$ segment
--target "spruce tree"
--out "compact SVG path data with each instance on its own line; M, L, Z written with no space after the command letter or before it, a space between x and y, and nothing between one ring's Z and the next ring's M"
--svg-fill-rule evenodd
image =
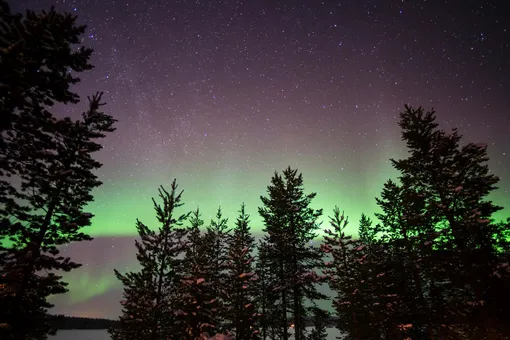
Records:
M206 250L206 253L212 266L211 269L210 282L213 296L217 299L218 310L216 314L217 329L220 333L224 331L223 325L225 321L226 312L225 308L226 298L225 294L226 278L226 271L228 246L227 241L231 230L228 227L228 219L223 217L221 207L218 207L215 217L206 228L204 236Z
M115 275L125 285L123 308L123 314L120 318L119 326L111 332L113 339L145 339L156 340L165 339L176 330L174 326L176 306L180 297L176 295L180 278L178 269L181 265L182 255L186 248L185 237L187 231L181 227L187 219L189 214L176 216L176 209L182 206L182 191L178 192L175 178L172 183L170 193L160 186L159 195L162 201L162 206L153 199L154 208L160 225L156 232L140 221L137 221L137 229L140 239L135 241L137 252L137 259L141 266L141 271L124 275L115 270Z
M254 260L253 253L255 249L255 242L254 238L251 234L249 215L245 212L244 202L241 206L232 235L228 239L228 253L226 266L227 270L225 290L226 290L226 321L232 325L230 328L234 332L236 340L249 340L257 337L258 331L255 327L256 316L257 316L255 303L257 282L256 284L257 277L254 271Z
M443 294L435 287L444 281L441 276L441 272L435 265L432 255L432 245L436 243L437 234L434 227L434 221L427 213L426 202L422 193L416 192L416 188L409 188L389 180L385 184L380 198L376 199L383 212L375 214L381 222L378 229L383 236L390 253L387 261L395 261L394 269L389 272L394 283L399 289L399 303L398 313L394 313L392 318L398 324L414 326L405 328L406 335L410 337L422 338L433 333L434 324L438 323L443 317L441 313L442 305L437 305L442 299L438 294ZM435 294L434 304L429 293Z
M394 272L400 270L395 264L384 235L381 239L380 225L373 225L371 220L363 213L359 222L358 232L359 238L356 243L355 255L359 260L351 264L354 268L358 292L357 307L358 305L357 317L358 323L362 326L358 329L360 338L368 340L375 339L379 340L385 333L387 339L395 339L402 335L396 329L394 317L394 311L399 309L400 293L395 287L393 278Z
M336 294L332 304L338 318L337 325L336 325L340 332L347 334L347 339L360 339L360 331L361 327L358 314L360 310L357 297L360 294L356 280L358 276L356 270L355 261L360 261L355 251L358 246L357 242L349 235L345 235L345 229L348 224L348 220L336 206L333 211L333 216L330 217L330 224L332 229L326 229L321 249L325 254L326 262L324 265L323 273L327 276L330 289Z
M364 214L362 214L360 219L358 233L359 239L361 243L365 245L372 244L377 241L376 240L378 230L374 228L372 226L372 220Z
M269 265L274 275L271 287L278 297L273 303L278 313L276 319L280 326L278 337L287 340L289 336L288 329L290 325L294 324L295 340L303 340L305 335L305 318L308 312L305 303L324 298L317 290L317 284L321 281L316 271L322 261L322 255L317 247L310 247L310 242L317 237L317 231L319 227L318 219L322 213L321 209L315 210L309 206L316 194L304 194L302 175L289 167L283 171L283 177L275 172L268 190L268 197L261 196L263 206L258 209L264 221L266 235L263 240L268 244Z
M388 283L393 263L385 258L386 253L375 238L366 236L357 240L344 232L349 222L346 216L336 206L330 219L331 228L326 230L321 248L324 253L325 262L323 272L327 276L329 287L335 294L332 305L336 315L336 328L348 339L380 339L385 333L387 339L400 339L400 333L395 330L392 310L398 309L399 297L393 283ZM361 235L377 235L378 226L372 227L371 221L364 215L362 215L359 228Z
M123 274L115 270L115 275L122 283L124 287L123 298L120 302L122 306L122 314L119 318L119 322L107 330L113 340L142 339L150 339L153 335L153 328L149 327L154 321L151 312L154 308L153 301L149 298L154 292L155 287L153 283L154 279L152 275L153 269L147 266L136 272L130 272Z
M499 261L497 241L500 237L501 230L491 220L494 213L502 209L486 198L494 190L499 179L488 171L487 145L470 143L463 146L459 145L462 137L455 128L448 133L438 128L434 110L426 112L420 107L416 109L406 106L400 117L399 125L402 130L402 138L409 150L409 157L399 160L392 160L393 165L400 173L399 179L402 186L420 194L425 202L426 210L422 217L433 223L436 230L441 236L434 245L434 253L448 260L439 262L445 265L441 271L447 272L451 287L447 290L450 295L448 311L457 317L452 322L471 325L468 331L477 339L491 333L493 323L505 323L502 315L491 315L492 304L497 304L497 297L492 294L491 284L497 284L499 278L494 277Z
M262 241L264 240L259 240L257 247L257 259L255 269L257 280L255 281L256 285L256 297L258 312L258 318L257 323L261 338L265 340L268 338L270 329L275 325L275 320L272 316L273 310L271 302L276 300L275 294L268 288L272 286L270 283L273 276L270 270L267 248L267 244Z
M193 340L201 339L209 334L216 334L218 329L217 325L218 301L214 294L213 283L215 264L210 261L209 245L207 244L209 240L201 233L200 228L204 223L201 217L200 211L198 209L192 212L189 222L188 233L185 255L182 262L178 269L180 280L176 294L179 297L175 312L176 318L176 327L175 336L180 339Z
M47 324L47 309L53 306L46 300L49 295L65 293L67 284L54 272L60 270L69 271L80 266L68 257L59 256L59 246L73 242L91 240L90 236L82 232L82 228L90 225L93 214L84 211L85 206L94 199L90 191L102 184L93 172L103 165L92 158L92 154L103 147L95 140L105 137L105 133L114 131L113 125L115 121L112 117L101 112L101 93L89 98L89 109L83 113L81 120L74 121L69 118L42 120L39 132L31 134L31 129L38 129L27 122L26 131L12 136L8 152L17 162L17 171L13 175L21 183L17 188L12 187L3 193L0 212L3 226L0 232L0 282L4 287L0 294L0 302L4 307L0 313L0 323L8 325L0 330L5 339L20 339L43 338L49 331ZM44 131L44 141L38 140L38 133Z
M327 330L327 322L329 318L329 312L317 307L313 307L313 325L314 329L312 330L307 338L309 340L327 340L328 335Z

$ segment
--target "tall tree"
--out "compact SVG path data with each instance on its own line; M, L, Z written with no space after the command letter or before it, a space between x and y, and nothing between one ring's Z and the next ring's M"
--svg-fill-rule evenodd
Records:
M255 306L256 290L256 283L257 277L254 272L253 253L255 249L255 242L254 238L251 234L249 215L245 212L245 206L243 202L232 233L228 240L228 253L226 266L227 270L227 278L225 287L226 291L226 321L232 325L231 328L237 340L250 340L256 337L258 330L254 327L257 314Z
M180 278L178 271L183 253L187 247L185 242L186 230L181 227L187 219L190 213L176 216L175 210L182 206L182 192L177 191L178 186L174 178L169 192L162 187L158 189L162 204L161 206L152 198L158 222L162 225L155 231L140 221L137 221L137 230L141 241L136 240L135 245L137 249L137 259L142 268L139 272L131 272L125 275L115 270L115 275L125 286L123 308L123 314L120 318L119 326L111 331L112 338L118 340L135 338L140 339L157 340L164 339L175 331L175 309L179 298L176 294Z
M357 321L362 327L358 329L359 338L369 340L379 340L383 337L389 340L403 338L405 334L398 329L399 322L395 317L395 311L401 310L401 295L402 291L394 279L397 274L402 271L400 262L394 258L391 246L385 234L381 234L381 225L373 225L371 219L362 213L359 223L358 232L359 237L354 253L357 259L350 264L354 267L357 289L358 289L356 305L358 306Z
M176 292L179 297L175 312L176 316L176 329L175 336L180 339L193 340L201 339L209 334L216 334L218 328L216 315L218 311L218 300L214 294L212 279L214 272L215 264L210 261L209 247L206 237L201 233L200 228L204 223L201 217L200 211L198 209L192 212L188 229L187 246L183 260L178 270L180 274L180 283Z
M154 301L150 299L150 295L154 295L154 279L152 275L153 269L147 266L136 272L130 272L122 274L115 270L115 275L122 283L124 287L123 298L120 302L122 306L122 313L117 324L107 330L113 340L142 339L150 339L153 335L153 329L149 325L153 324L154 320L151 312L154 308Z
M228 227L228 219L223 217L221 207L218 207L216 215L216 219L212 219L206 228L204 236L204 244L206 253L211 264L211 273L209 277L213 296L217 297L218 310L216 314L216 318L218 330L220 332L224 331L223 325L225 321L226 312L225 308L226 298L225 294L226 278L227 273L226 272L228 246L227 241L231 231Z
M80 45L81 37L87 27L76 25L76 16L66 13L55 12L54 8L40 13L27 10L25 15L12 13L6 1L0 0L0 81L0 170L0 177L17 174L20 170L18 158L9 150L16 146L18 134L31 134L35 149L42 146L47 142L45 127L51 126L47 121L53 117L45 108L52 107L55 103L70 104L78 103L79 95L69 90L71 86L81 80L72 73L79 73L93 68L89 61L93 50ZM2 179L0 187L2 196L11 194L14 189L11 183Z
M43 337L49 330L46 324L46 310L52 306L47 300L48 295L65 293L67 284L54 272L58 270L69 271L80 266L68 257L59 256L59 246L78 241L91 240L91 237L81 231L82 228L90 225L93 215L82 210L94 199L90 191L102 184L93 172L103 165L92 158L92 154L103 147L95 140L105 137L105 133L113 131L114 118L100 111L101 101L101 93L89 98L89 109L83 113L81 120L73 121L69 118L46 121L47 140L42 146L29 131L36 126L27 126L27 132L18 134L12 139L16 141L16 147L11 145L9 151L19 162L16 176L20 183L19 188L11 187L7 195L2 196L0 215L4 218L0 236L1 243L0 252L1 283L6 287L0 292L0 300L8 313L0 312L0 323L9 324L6 338L27 339Z
M332 229L326 229L321 249L325 254L326 261L323 271L327 277L329 286L336 295L332 304L338 318L337 327L342 333L346 333L348 339L360 339L360 331L361 327L359 319L360 308L357 297L360 293L357 284L357 274L355 265L355 261L359 261L359 258L355 252L358 244L351 236L345 234L345 229L348 224L348 220L336 206L333 211L334 215L330 217L330 224Z
M55 103L70 104L79 102L79 96L70 90L71 86L80 80L69 71L77 73L93 68L89 61L92 50L79 45L86 26L76 26L76 17L66 13L59 13L54 10L38 13L29 10L24 15L11 13L6 1L0 1L0 136L0 263L0 303L3 307L0 313L0 338L19 339L45 338L50 331L46 321L46 311L51 305L47 300L48 295L66 293L66 284L54 270L68 271L80 266L69 258L59 256L58 246L74 241L91 240L89 236L81 232L81 228L89 225L92 214L83 211L84 206L93 200L90 191L101 184L92 172L102 165L90 156L102 146L95 141L113 130L114 119L100 111L101 93L89 98L89 107L80 120L56 119L49 110Z
M493 214L502 208L486 198L495 189L499 179L489 171L486 145L469 143L461 147L460 142L462 137L455 128L448 133L438 128L434 110L426 112L422 107L416 109L406 106L400 117L399 125L402 130L402 138L409 151L409 157L399 160L392 160L393 165L400 173L399 179L402 185L422 195L427 209L424 215L429 220L435 222L435 227L441 234L440 241L434 245L448 256L448 273L455 297L449 310L461 318L461 313L467 315L466 324L476 325L472 332L476 338L492 332L492 323L504 323L504 317L491 315L492 304L497 304L497 297L491 294L492 289L488 283L495 283L499 280L494 275L499 263L497 240L501 231L491 220ZM459 300L464 305L458 306Z
M502 226L491 222L492 213L502 209L484 198L495 188L498 178L488 172L486 146L471 144L460 147L461 137L455 128L450 134L438 128L434 111L425 112L421 107L416 109L406 106L405 112L401 113L399 125L402 129L402 138L409 150L410 156L401 160L392 160L393 165L400 173L399 184L389 181L385 185L381 198L377 200L383 212L376 215L381 221L378 231L382 237L377 243L388 251L385 260L394 262L393 268L402 268L404 271L388 270L387 275L400 289L400 315L393 313L391 319L401 325L413 325L404 328L404 333L411 337L455 339L460 337L478 339L495 334L501 335L504 313L493 292L500 291L501 284L508 281L508 273L503 273L498 269L504 259L499 253L506 246L500 241L505 238Z
M269 263L269 259L267 253L268 245L261 240L258 241L257 248L257 259L255 267L256 276L257 276L256 286L257 292L256 297L258 312L258 318L257 323L262 340L266 340L269 336L270 329L276 325L275 320L272 316L273 310L271 303L272 301L276 301L275 294L268 288L271 286L270 281L273 277Z
M321 209L315 210L309 206L316 194L304 194L302 175L289 167L283 171L282 176L275 172L268 190L268 197L261 196L263 206L258 209L264 221L266 234L264 239L268 246L269 264L275 276L272 283L272 289L278 296L277 306L279 315L280 328L278 336L284 340L288 339L289 335L288 330L290 324L294 324L295 340L303 340L305 335L305 318L308 312L304 303L324 298L324 296L318 292L317 285L320 279L316 272L322 261L322 255L317 247L310 247L310 242L317 237L317 231L319 227L318 219L322 213Z
M336 206L330 219L331 228L326 230L321 248L325 253L325 262L323 272L327 275L329 287L336 294L332 304L338 319L336 326L346 339L380 339L384 334L389 339L405 339L402 333L397 330L393 311L401 308L399 301L399 292L393 281L387 278L393 278L392 272L393 262L384 257L387 253L374 238L365 237L357 240L346 234L348 220ZM378 227L373 227L368 219L363 215L360 221L360 235L373 235L377 233Z
M380 198L376 199L383 212L375 214L382 223L378 226L378 231L381 235L382 244L389 253L386 258L387 262L394 263L393 268L385 271L399 289L399 306L390 318L394 324L412 324L413 326L405 329L406 335L412 338L423 338L432 333L433 324L439 321L430 319L441 315L439 310L433 314L432 300L428 298L430 293L441 293L434 287L444 281L436 267L431 254L432 245L438 236L434 227L435 223L427 213L426 202L423 195L414 188L399 185L389 179L385 184ZM439 304L440 299L435 300Z

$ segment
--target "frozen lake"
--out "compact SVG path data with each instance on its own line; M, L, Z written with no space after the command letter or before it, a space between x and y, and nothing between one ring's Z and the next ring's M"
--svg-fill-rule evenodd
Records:
M106 330L61 330L54 336L48 338L51 340L108 340L110 339L109 335ZM340 334L338 330L334 328L328 328L328 340L335 340Z

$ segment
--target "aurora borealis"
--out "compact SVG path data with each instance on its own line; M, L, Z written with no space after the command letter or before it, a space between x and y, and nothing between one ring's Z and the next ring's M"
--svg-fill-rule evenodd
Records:
M501 178L500 188L491 198L506 209L495 217L502 219L510 215L510 26L506 1L424 0L392 1L246 0L133 0L129 1L99 0L11 0L13 11L45 9L54 4L58 10L73 12L89 27L82 43L95 49L92 61L94 69L81 75L83 81L74 88L83 98L97 91L104 91L105 111L118 118L117 131L106 139L103 150L96 157L105 164L98 174L104 183L95 193L95 201L88 210L96 215L88 231L95 239L91 242L68 245L63 251L84 266L67 275L70 292L54 299L56 314L115 318L120 310L121 287L113 275L113 267L123 271L133 267L135 260L135 219L156 226L151 197L156 196L158 185L169 185L174 177L184 192L182 214L199 206L207 223L219 206L233 223L241 203L245 202L255 233L262 228L257 208L273 173L289 165L303 173L306 190L318 193L312 207L324 209L324 227L334 206L338 205L349 216L352 233L362 212L372 216L377 209L375 199L387 179L396 175L388 159L406 156L396 118L405 104L435 109L442 128L458 127L466 142L483 142L489 145L490 169ZM84 107L83 103L73 107L56 107L55 113L78 117Z

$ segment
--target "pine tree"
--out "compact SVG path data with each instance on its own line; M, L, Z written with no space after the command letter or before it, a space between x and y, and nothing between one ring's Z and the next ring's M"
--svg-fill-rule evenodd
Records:
M76 26L76 17L67 13L58 13L53 9L39 13L27 9L25 16L12 13L6 1L0 0L0 79L1 84L0 93L0 204L13 204L12 200L19 189L9 178L13 176L23 176L23 165L28 155L18 145L18 136L30 139L31 144L23 146L31 149L30 158L38 160L42 155L35 155L33 150L48 149L48 144L54 144L48 133L52 134L55 126L52 113L47 110L56 103L67 104L77 104L80 97L69 88L80 80L70 72L79 73L93 68L89 61L92 50L79 45L81 40L80 36L85 32L86 26Z
M137 252L137 259L141 266L141 271L124 275L115 270L115 275L125 285L123 308L123 314L120 318L120 325L111 332L112 338L117 340L128 339L146 339L155 340L164 339L175 331L175 309L179 298L176 294L180 279L178 269L181 263L181 257L186 248L184 240L187 232L181 227L190 214L185 214L175 217L175 210L182 206L182 192L177 192L177 184L174 178L169 193L162 187L158 190L162 205L153 200L154 207L158 221L161 225L155 232L140 221L137 221L137 230L141 241L135 241Z
M206 253L212 266L210 278L211 287L213 296L217 298L218 310L216 317L218 332L222 332L225 330L223 326L226 312L224 305L226 303L225 288L226 283L227 245L227 240L231 231L228 227L228 219L223 217L221 207L218 207L215 220L211 220L209 225L206 228L204 237L206 249Z
M372 220L364 214L362 214L360 219L358 233L359 239L363 245L373 244L376 240L377 232L378 232L376 228L372 228Z
M210 262L209 246L206 237L201 233L200 227L204 224L198 209L191 214L187 240L187 246L184 258L178 270L181 279L176 294L180 298L176 306L176 327L175 336L180 339L193 340L201 339L208 334L216 334L218 328L217 325L216 315L218 311L218 300L215 296L212 284L215 264Z
M4 312L0 312L0 323L9 325L0 331L6 339L21 339L44 338L48 331L46 310L52 306L46 299L49 295L66 293L66 283L54 272L58 270L69 271L80 266L68 257L59 256L59 246L73 242L92 239L80 229L90 225L93 215L82 210L94 199L90 191L102 184L93 172L103 165L92 158L92 154L103 147L95 141L105 137L105 133L114 131L113 125L115 121L112 117L101 112L101 92L89 99L89 109L83 113L81 120L73 121L69 118L57 120L53 118L41 122L45 137L44 141L37 140L37 133L32 134L31 129L37 128L27 123L26 131L12 136L11 142L16 142L9 146L8 154L18 161L17 171L14 175L21 182L18 188L11 187L2 193L0 214L3 219L3 227L0 231L0 265L1 283L4 288L0 293L0 299Z
M336 206L333 211L333 216L330 217L330 224L332 229L326 229L321 249L326 255L327 261L324 265L323 273L328 277L328 283L331 290L337 295L333 300L333 307L338 318L337 327L341 332L347 334L347 339L360 339L360 330L361 326L358 318L359 307L356 294L360 294L356 281L357 275L354 263L360 260L355 252L358 246L357 242L350 236L345 234L345 229L349 221Z
M267 248L268 247L261 239L257 245L257 259L255 269L257 280L255 281L256 285L256 297L258 312L258 320L257 324L262 340L266 340L268 338L270 329L275 325L275 320L272 316L273 309L272 308L271 302L276 300L275 294L268 288L271 286L270 281L272 274L270 270Z
M258 332L255 328L255 321L257 316L255 303L256 291L256 283L257 277L254 272L253 253L255 249L255 241L250 232L249 220L249 216L245 211L245 206L243 202L232 234L228 241L228 259L226 264L227 272L227 278L225 287L226 291L226 319L232 326L231 328L237 340L249 340L257 337Z
M403 339L395 329L392 311L396 309L399 298L396 290L392 283L388 284L393 263L385 258L385 253L378 240L368 236L357 240L344 232L349 222L347 218L336 206L330 219L331 229L325 230L325 234L321 249L325 254L324 273L328 278L329 287L336 295L332 302L337 318L336 328L348 339L380 339L385 333L387 339ZM377 235L378 226L372 227L371 221L364 215L362 215L359 228L361 235Z
M314 328L311 332L307 339L310 340L327 340L328 336L326 324L329 318L329 312L317 307L313 307L313 320Z
M122 308L122 314L119 318L119 323L107 330L113 340L134 339L150 339L153 335L152 330L155 329L148 326L153 324L152 314L151 312L154 308L154 304L150 297L154 292L154 277L152 276L153 268L146 267L142 268L139 272L130 272L123 274L115 270L115 275L122 283L124 287L123 298L121 302Z
M427 213L426 202L423 195L411 188L399 185L390 180L385 184L380 198L376 199L383 212L375 214L381 222L378 231L382 234L382 238L388 254L386 258L389 263L393 262L392 268L385 271L387 275L398 288L398 307L391 317L393 325L413 325L404 329L406 336L413 338L422 338L433 334L433 325L442 319L441 292L437 289L444 280L435 264L431 249L439 234L434 229L435 223ZM430 293L436 294L435 299L431 299ZM432 313L435 308L437 313Z
M457 318L456 323L463 319L465 324L473 325L470 332L475 338L479 338L491 332L493 321L503 320L503 316L491 315L491 304L497 304L496 297L490 293L492 289L488 283L495 283L499 280L493 276L499 262L497 241L500 237L501 230L491 220L492 214L502 208L485 199L495 188L499 179L494 175L489 173L487 151L487 145L469 143L463 146L459 145L462 137L455 128L449 134L438 128L434 110L426 112L421 107L414 109L406 105L406 110L400 114L399 126L402 130L402 138L409 150L409 157L399 160L392 160L393 165L401 173L399 178L402 186L420 194L425 202L426 210L422 217L433 223L436 230L442 235L434 244L435 249L434 254L448 260L439 262L445 265L441 270L447 273L451 285L448 310ZM461 315L466 313L467 319Z
M393 278L395 271L400 269L394 263L384 235L381 240L380 233L381 229L380 225L373 225L371 220L366 215L362 214L359 224L358 231L359 238L357 244L355 255L359 260L351 263L355 271L356 285L359 292L357 302L358 307L357 316L358 323L362 326L358 329L359 338L368 340L375 339L380 340L385 333L387 339L395 339L400 335L395 326L394 311L398 309L400 291L396 290Z
M308 312L304 304L325 297L317 291L317 285L321 280L315 271L322 262L321 254L318 248L310 246L310 242L317 237L317 231L319 227L318 219L322 213L322 209L316 210L311 208L310 204L316 193L305 195L303 188L303 177L290 167L283 171L283 177L275 172L268 190L269 197L260 197L264 206L258 209L264 221L266 234L264 239L268 246L269 265L275 276L272 282L272 289L278 296L278 301L272 301L275 309L279 313L276 318L280 325L278 337L287 340L289 336L288 329L292 323L294 327L296 340L303 340L305 335L305 318Z
M83 114L82 120L56 119L48 109L56 103L73 104L79 101L78 95L69 88L80 80L69 72L77 73L93 68L89 61L92 50L79 46L85 27L76 25L76 17L53 10L37 13L28 10L25 15L11 13L6 1L0 1L0 80L2 84L0 91L0 221L0 304L3 308L0 312L0 338L5 339L41 339L51 332L47 322L47 309L52 306L47 300L47 296L67 292L66 285L54 271L59 270L69 271L80 266L66 257L59 257L58 246L74 241L91 240L89 236L81 232L81 228L89 225L92 214L83 212L84 206L93 200L90 191L101 184L92 171L102 166L90 156L102 147L94 141L113 131L113 118L99 111L101 93L89 98L89 110Z
M23 131L28 119L35 124L40 119L47 119L45 111L41 110L42 106L50 107L57 103L67 104L79 102L79 96L70 90L71 85L79 82L79 78L71 74L89 70L93 67L89 62L93 50L80 45L81 40L80 36L85 32L87 26L76 26L77 17L68 13L58 13L53 7L48 11L38 13L27 9L25 15L11 13L9 6L4 0L0 0L0 69L0 77L2 85L0 92L0 132L9 131L13 134ZM5 150L13 142L3 135L0 141L0 150ZM2 159L1 170L13 171L14 160L10 165L7 159Z
M290 325L288 317L289 306L288 293L288 284L285 280L285 262L282 260L285 256L285 251L268 241L263 239L259 241L257 266L258 286L261 319L260 320L260 327L263 339L281 339L289 336L288 329ZM277 239L274 235L270 237L273 242L279 240L278 244L287 244L285 241L285 235L281 235ZM274 256L278 253L278 257Z

